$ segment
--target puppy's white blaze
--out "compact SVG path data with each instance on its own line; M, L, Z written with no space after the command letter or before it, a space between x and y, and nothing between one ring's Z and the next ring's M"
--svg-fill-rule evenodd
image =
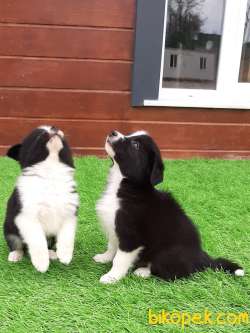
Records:
M242 269L238 269L234 272L235 276L243 277L245 274L244 270Z
M46 125L42 125L42 126L37 127L40 129L42 129L48 132L49 134L51 130L51 126Z
M147 135L149 134L145 131L141 130L139 131L137 131L131 134L126 136L126 137L130 138L128 137L140 136Z
M63 144L60 137L56 136L53 136L47 143L47 145L46 145L48 149L50 154L54 155L55 153L58 156L59 151L63 148Z

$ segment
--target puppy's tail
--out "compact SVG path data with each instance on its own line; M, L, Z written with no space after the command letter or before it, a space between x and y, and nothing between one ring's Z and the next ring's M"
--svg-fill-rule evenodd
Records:
M243 268L237 264L226 259L222 258L218 258L216 259L210 258L210 264L209 266L214 270L218 269L222 269L226 272L228 272L233 275L242 277L245 273Z

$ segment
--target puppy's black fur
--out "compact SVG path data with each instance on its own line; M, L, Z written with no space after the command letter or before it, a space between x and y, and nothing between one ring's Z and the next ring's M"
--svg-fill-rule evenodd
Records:
M149 264L151 268L151 273L166 280L172 280L176 278L188 277L190 274L210 268L215 269L222 269L230 273L234 274L236 270L241 269L239 265L222 258L216 259L211 258L202 248L198 231L190 219L183 210L170 193L159 191L153 187L163 180L163 173L164 167L159 150L157 146L149 135L127 136L113 141L111 137L118 134L114 131L107 140L108 144L112 147L114 154L113 158L119 166L121 172L124 177L120 184L117 195L120 200L120 207L116 214L115 224L116 232L119 242L119 248L124 251L129 252L143 246L143 248L137 263L137 267L143 267Z

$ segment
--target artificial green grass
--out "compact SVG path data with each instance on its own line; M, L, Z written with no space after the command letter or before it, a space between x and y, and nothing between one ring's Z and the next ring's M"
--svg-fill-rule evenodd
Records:
M99 277L109 269L110 265L96 264L91 257L105 250L106 242L96 218L95 203L104 188L110 161L92 157L76 159L76 177L81 200L79 215L79 224L76 241L74 258L71 264L67 267L57 262L52 262L48 272L44 274L36 272L28 258L17 264L7 262L7 247L1 234L0 244L0 332L16 333L39 332L87 332L91 333L122 332L140 333L149 332L198 332L203 333L226 332L250 332L250 326L245 324L239 325L191 325L182 330L180 326L166 325L148 326L147 311L150 307L155 312L164 309L168 311L174 310L191 313L202 312L206 309L214 313L223 312L250 312L250 276L249 271L250 247L250 161L191 160L187 161L165 161L165 181L158 187L170 190L181 203L186 211L198 226L202 236L204 247L212 256L224 256L240 263L246 270L246 277L236 278L221 272L206 271L195 275L189 279L167 282L152 278L144 280L131 274L115 285L103 285L99 283ZM6 158L0 158L0 219L4 220L6 202L13 188L19 169L16 163Z

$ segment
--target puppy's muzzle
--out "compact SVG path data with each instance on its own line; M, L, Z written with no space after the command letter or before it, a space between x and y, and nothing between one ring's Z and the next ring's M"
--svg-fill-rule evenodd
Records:
M119 132L115 130L112 130L108 136L107 137L107 141L111 146L112 144L113 143L119 140L119 139L123 139L124 137L124 135Z
M61 140L64 136L64 133L60 130L54 126L52 126L50 130L49 135L50 139L56 136L58 136Z

